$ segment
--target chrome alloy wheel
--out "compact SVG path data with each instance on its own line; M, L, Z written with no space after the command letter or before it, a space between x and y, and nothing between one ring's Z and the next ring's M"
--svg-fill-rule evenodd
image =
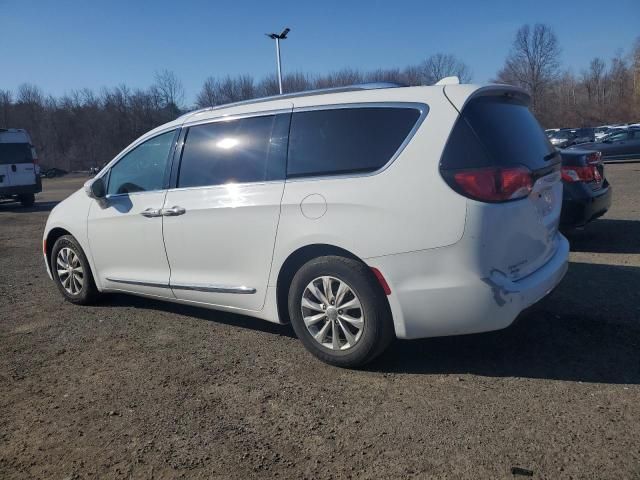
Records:
M361 304L351 287L344 282L334 277L322 276L311 281L304 290L301 301L302 316L306 328L316 341L325 347L334 350L346 350L354 346L362 336L365 320Z
M77 295L82 289L84 278L84 272L78 255L69 247L63 247L58 253L56 259L56 267L59 280L64 289L71 295Z

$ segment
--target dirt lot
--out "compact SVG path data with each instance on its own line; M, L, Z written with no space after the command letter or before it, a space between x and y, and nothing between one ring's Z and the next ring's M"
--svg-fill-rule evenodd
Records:
M96 307L76 307L64 302L45 272L40 252L42 231L49 209L84 181L79 178L47 180L35 208L26 211L13 204L0 205L0 478L246 478L254 476L288 478L511 478L514 465L533 471L534 478L640 478L640 164L607 166L615 197L612 210L588 229L573 236L570 272L559 288L507 330L482 335L399 342L365 371L342 370L321 364L306 353L289 328L244 317L124 296L110 296Z

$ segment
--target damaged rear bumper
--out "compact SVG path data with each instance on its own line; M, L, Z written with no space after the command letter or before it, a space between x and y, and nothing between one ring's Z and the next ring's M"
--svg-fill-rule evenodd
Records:
M367 264L380 270L391 287L391 293L388 297L392 312L397 337L407 339L476 333L502 329L508 327L524 309L539 301L558 285L566 273L568 267L569 243L563 235L557 234L555 254L541 267L519 281L512 281L497 272L486 278L464 268L464 252L455 245L449 247L367 259Z

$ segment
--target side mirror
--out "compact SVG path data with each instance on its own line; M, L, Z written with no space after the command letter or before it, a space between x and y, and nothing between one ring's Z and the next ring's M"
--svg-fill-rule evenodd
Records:
M84 184L84 189L86 194L91 198L98 199L103 199L106 195L106 186L103 177L99 177L88 181Z

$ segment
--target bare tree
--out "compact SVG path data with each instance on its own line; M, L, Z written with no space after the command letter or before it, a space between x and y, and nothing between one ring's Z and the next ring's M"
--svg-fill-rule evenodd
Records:
M0 128L8 128L10 123L10 118L12 102L12 95L11 91L7 90L0 89Z
M167 70L163 70L155 73L155 83L153 87L160 101L164 107L179 109L184 100L184 87L174 72Z
M532 110L536 113L537 105L541 102L541 98L557 78L559 73L559 62L560 50L557 38L551 27L544 24L537 24L532 27L528 25L524 25L518 30L511 50L502 69L498 74L498 80L502 82L516 85L528 90L532 97Z
M205 81L200 91L196 97L196 107L201 108L213 107L219 103L217 88L217 81L212 77L208 77Z
M367 72L364 76L364 80L367 82L381 82L404 83L403 75L399 69L378 69L373 71Z
M357 84L363 82L363 76L361 72L354 69L347 68L316 77L313 88L327 88L345 86Z
M586 90L589 100L595 102L599 105L603 104L604 92L604 88L606 69L606 64L601 58L595 58L590 62L589 70L582 73L582 80Z
M633 77L634 94L635 94L636 101L640 103L640 37L637 37L632 51Z
M446 77L455 76L459 78L461 83L469 83L471 80L471 74L470 70L466 64L459 60L453 55L449 54L437 53L426 58L419 67L420 83L426 85L431 85Z
M249 99L256 97L256 88L254 82L253 77L249 75L241 75L236 77L228 76L221 80L212 77L208 77L196 98L196 105L201 108L207 107Z
M259 83L257 87L257 93L260 97L277 95L279 93L278 78L274 75L268 75L262 79Z

